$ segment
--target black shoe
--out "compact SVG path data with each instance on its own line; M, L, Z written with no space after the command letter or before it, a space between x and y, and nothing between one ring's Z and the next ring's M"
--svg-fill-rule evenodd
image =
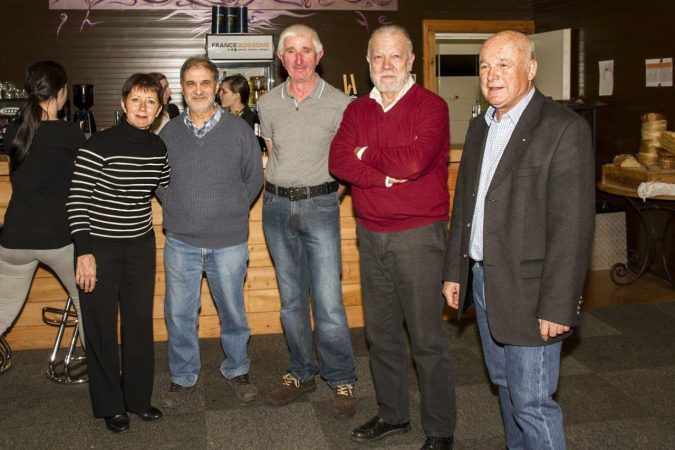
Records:
M129 418L127 414L119 414L105 418L106 427L111 431L115 433L119 433L124 432L129 430Z
M379 440L388 435L396 433L404 433L410 431L410 423L406 422L402 424L395 425L386 423L383 419L378 416L376 416L360 427L353 430L351 434L351 440L359 442L370 442Z
M135 414L144 421L155 421L160 419L163 417L163 413L157 408L151 405L146 411L139 413Z
M427 437L426 441L420 450L452 450L453 446L453 437Z

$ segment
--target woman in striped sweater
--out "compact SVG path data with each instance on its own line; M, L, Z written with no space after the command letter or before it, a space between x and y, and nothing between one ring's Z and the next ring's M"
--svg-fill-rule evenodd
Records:
M155 258L155 239L152 223L151 196L158 184L168 186L170 170L163 141L147 130L161 110L162 86L153 75L137 73L128 78L122 89L122 106L126 117L119 125L92 136L78 153L67 206L69 220L77 257L75 278L80 290L80 299L85 331L90 393L95 417L104 418L108 429L116 433L129 430L129 411L143 419L149 421L160 419L163 413L150 404L154 374L154 354L152 313L154 293ZM121 322L121 369L117 341L117 314L119 306Z

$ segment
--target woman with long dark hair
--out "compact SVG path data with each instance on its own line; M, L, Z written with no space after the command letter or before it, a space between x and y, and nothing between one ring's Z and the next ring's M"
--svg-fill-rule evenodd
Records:
M154 373L153 310L156 248L152 221L151 196L158 184L169 185L169 169L165 145L159 137L147 130L161 112L163 89L158 79L150 74L137 73L127 79L122 89L122 108L125 113L124 120L118 125L93 135L78 152L67 208L77 259L75 276L80 292L83 321L86 328L86 350L90 392L94 416L103 419L111 432L122 432L129 429L129 411L146 422L162 418L162 412L151 404ZM118 309L121 323L121 359L118 347Z
M67 221L66 203L77 150L85 143L85 136L75 124L59 120L56 116L67 100L67 76L63 67L54 61L41 61L28 66L25 75L25 87L29 95L27 104L19 113L16 121L8 127L5 143L9 143L10 170L12 194L5 216L0 241L0 337L10 327L23 307L38 263L43 263L53 270L73 300L79 313L79 299L74 276L74 253Z

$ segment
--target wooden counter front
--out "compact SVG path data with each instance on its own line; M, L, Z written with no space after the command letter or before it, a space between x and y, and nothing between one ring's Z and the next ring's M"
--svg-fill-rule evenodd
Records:
M249 253L250 251L248 270L244 288L245 306L252 334L282 333L280 318L280 299L273 266L265 243L262 226L261 196L253 206L250 214ZM51 348L57 328L43 324L41 311L43 307L63 308L68 295L53 274L41 265L37 271L24 309L6 337L14 350L44 348ZM350 197L346 196L341 206L341 242L343 265L342 283L344 303L350 327L363 327L358 251L355 232L356 222ZM162 216L160 204L153 198L153 219L157 242L157 262L154 309L154 335L156 342L168 339L164 320L163 305L165 287L163 258L164 236L162 229ZM219 319L205 278L202 282L202 306L199 324L199 334L202 338L219 336ZM7 162L0 160L0 217L4 217L11 193ZM453 150L451 158L448 185L452 200L455 184L459 158L457 151Z

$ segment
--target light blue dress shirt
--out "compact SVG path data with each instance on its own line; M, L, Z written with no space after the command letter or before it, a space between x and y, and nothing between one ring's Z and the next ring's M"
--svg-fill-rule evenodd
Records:
M496 120L496 109L490 106L484 116L489 128L481 169L479 184L471 229L469 256L476 261L484 260L483 246L484 212L486 195L499 162L515 128L524 110L534 95L535 90L533 87L528 94L510 110L502 116L501 120Z

